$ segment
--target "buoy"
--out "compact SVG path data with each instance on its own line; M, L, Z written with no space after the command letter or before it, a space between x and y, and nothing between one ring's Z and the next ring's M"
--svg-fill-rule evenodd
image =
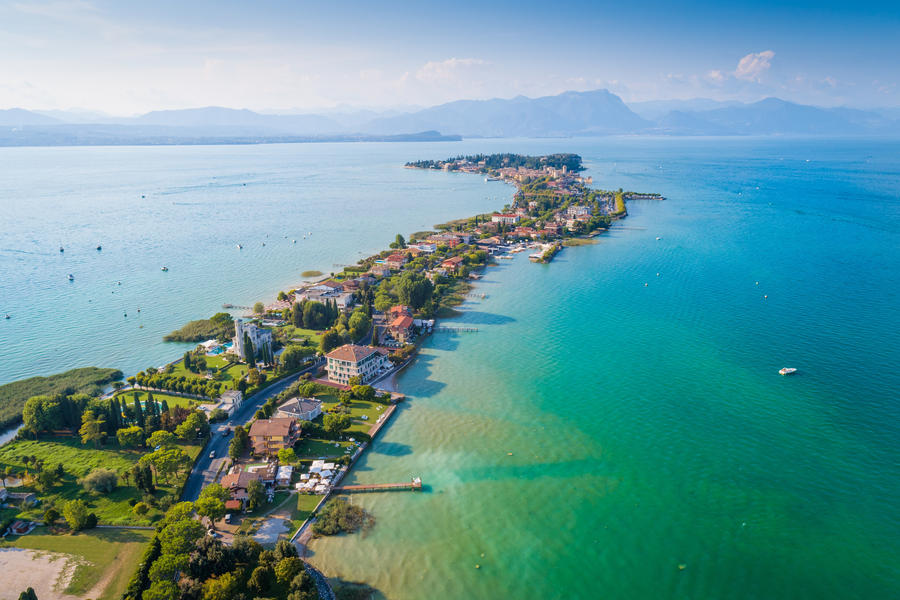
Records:
M656 275L658 278L660 275L660 273L657 272Z
M480 564L476 564L475 567L476 569L480 569Z
M644 286L647 287L649 284L645 282Z
M764 299L767 299L768 296L766 295L764 295Z
M758 287L759 283L758 280L757 282L756 280L755 285L757 285Z
M679 570L682 570L686 569L686 564L679 564L678 567Z
M485 556L484 552L483 554L482 552L480 556L483 558Z
M508 452L508 456L512 456L513 454L512 452Z

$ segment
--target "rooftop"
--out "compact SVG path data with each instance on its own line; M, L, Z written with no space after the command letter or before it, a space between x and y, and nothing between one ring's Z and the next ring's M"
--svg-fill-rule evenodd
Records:
M293 419L286 417L280 417L269 419L259 419L254 422L251 427L249 433L251 437L263 436L264 437L279 436L284 437L289 435L294 422Z
M333 350L326 355L327 358L351 362L358 362L377 352L374 348L352 344L347 344Z

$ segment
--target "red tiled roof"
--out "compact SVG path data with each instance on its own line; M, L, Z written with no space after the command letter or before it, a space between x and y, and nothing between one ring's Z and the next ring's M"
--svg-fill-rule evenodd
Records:
M259 419L254 422L251 427L249 433L250 437L261 437L278 436L285 437L289 435L294 421L291 418L283 417L268 419Z
M346 344L329 352L325 357L351 362L359 362L377 351L374 348L352 344Z
M407 329L413 326L414 322L413 318L407 315L400 315L389 325L393 328Z

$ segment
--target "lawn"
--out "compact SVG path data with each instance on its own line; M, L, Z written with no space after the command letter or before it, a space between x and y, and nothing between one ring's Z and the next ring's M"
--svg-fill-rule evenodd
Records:
M118 487L108 495L98 495L86 492L77 480L96 468L102 467L122 473L129 470L141 457L142 451L119 448L114 441L99 449L82 445L76 436L44 437L37 441L27 440L15 441L0 448L0 470L9 464L18 473L26 471L23 456L34 456L45 461L44 469L52 469L61 463L66 471L62 479L45 492L39 492L29 487L12 488L11 491L35 491L41 502L38 506L21 512L23 518L40 519L44 511L53 504L60 511L65 502L78 498L84 500L103 524L128 525L149 525L163 513L157 509L152 509L143 517L134 516L129 500L142 498L142 492L120 479ZM159 498L177 491L177 483L174 477L169 484L158 483L155 497ZM200 450L199 445L182 445L182 449L194 460Z
M292 325L285 325L277 328L278 335L287 341L304 338L309 340L311 345L317 348L324 333L325 332L295 327Z
M296 494L297 499L293 506L290 518L292 524L290 527L290 535L293 535L306 519L308 519L314 509L321 500L324 495Z
M65 593L81 597L94 590L94 598L101 600L111 600L120 598L139 562L145 546L155 532L147 530L104 530L96 529L74 534L51 534L44 528L38 528L29 535L0 543L0 547L28 549L40 551L63 553L74 556L75 570ZM98 583L102 584L102 589L95 590Z
M232 364L226 371L221 371L229 362L221 355L205 356L207 367L214 367L219 370L215 381L231 382L239 379L246 375L248 368L246 364L240 363ZM190 378L203 379L202 375L186 370L183 361L179 360L173 364L173 368L172 374L178 376L184 376Z
M164 399L170 408L177 406L188 408L194 407L200 404L200 400L189 398L154 391L152 392L154 400L161 403ZM124 402L129 406L133 406L133 391L129 390L118 393L120 394L115 395L119 398L120 402ZM137 391L140 395L142 402L145 402L147 397L147 391Z
M295 450L296 454L299 459L335 459L346 455L345 449L354 446L349 442L337 442L318 439L304 438L295 445ZM339 446L335 447L336 442Z
M355 400L349 404L350 415L353 420L351 427L345 433L352 436L353 433L368 433L369 429L376 423L378 419L385 411L386 405L375 402L370 402ZM338 399L333 395L332 394L317 396L323 403L323 413L331 409L338 404ZM368 417L368 420L361 419L362 415ZM317 422L325 417L317 418Z

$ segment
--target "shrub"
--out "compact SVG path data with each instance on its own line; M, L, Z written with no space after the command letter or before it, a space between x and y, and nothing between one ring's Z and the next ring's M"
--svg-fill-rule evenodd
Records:
M118 474L114 471L103 468L95 469L81 480L81 484L87 491L100 494L108 494L116 488L118 479Z

